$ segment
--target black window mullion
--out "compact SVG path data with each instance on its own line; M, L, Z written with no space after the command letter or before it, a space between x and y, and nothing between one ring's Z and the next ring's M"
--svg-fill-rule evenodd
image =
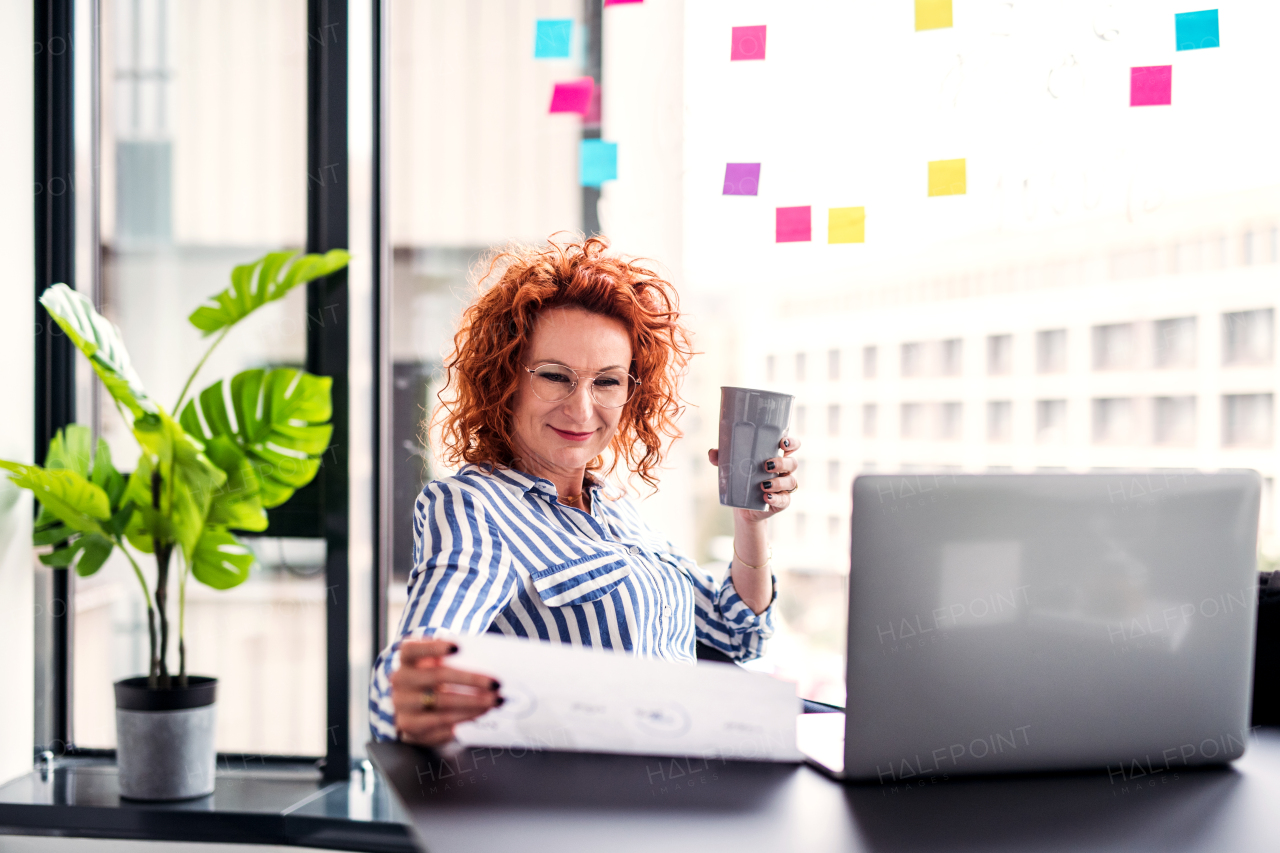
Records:
M349 300L348 277L346 269L307 286L307 370L332 378L333 438L317 477L321 534L326 542L326 587L327 725L325 777L329 781L347 780L350 770L349 562L348 557L349 502L349 422L348 412ZM349 246L347 113L348 15L346 0L308 0L308 58L307 62L308 142L307 252L321 252Z
M75 288L74 57L74 0L35 0L34 9L34 167L35 297L58 281ZM53 434L75 420L75 371L73 346L41 306L37 305L38 332L35 339L35 391L34 460L42 464ZM48 613L50 633L49 688L45 698L49 706L37 711L37 719L45 721L38 735L43 747L61 755L71 744L72 588L68 570L53 570Z

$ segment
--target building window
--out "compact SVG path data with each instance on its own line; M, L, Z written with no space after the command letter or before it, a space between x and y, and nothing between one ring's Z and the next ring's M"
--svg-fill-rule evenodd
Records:
M864 346L862 352L862 370L864 379L874 379L877 375L878 350L876 346Z
M797 382L801 382L805 381L806 369L806 356L804 352L795 353L795 378Z
M959 376L963 373L962 362L962 347L963 341L959 339L948 339L942 341L940 345L940 366L941 374L945 376Z
M1157 368L1166 369L1189 368L1194 367L1196 362L1196 317L1184 317L1159 320L1154 323L1155 341L1154 363Z
M988 401L987 406L987 438L988 442L1002 443L1012 441L1012 401Z
M1067 406L1065 400L1037 400L1036 405L1036 439L1039 444L1062 444L1066 442L1067 426Z
M862 405L862 436L865 438L875 438L877 434L878 418L878 406L873 403L868 403Z
M1058 373L1065 372L1067 368L1067 333L1065 329L1038 331L1036 339L1036 367L1038 373Z
M926 438L926 409L924 403L902 403L900 413L900 432L901 438L915 440Z
M1092 330L1093 360L1093 369L1098 371L1117 370L1130 370L1136 366L1136 335L1134 323L1123 323L1094 326Z
M1192 396L1179 396L1175 397L1155 397L1154 402L1154 442L1160 445L1189 446L1194 444L1196 429L1196 398Z
M1231 366L1249 366L1270 364L1273 358L1273 309L1269 308L1223 314L1223 364Z
M987 336L987 371L989 375L1008 375L1012 373L1013 353L1013 336L1009 334Z
M802 405L795 406L794 425L796 434L803 437L806 432L806 426L807 416L806 406Z
M840 349L830 349L828 352L828 380L837 382L840 378L841 354Z
M841 485L840 464L839 460L829 460L827 466L827 487L829 491L838 491Z
M1131 398L1097 398L1092 401L1093 413L1093 443L1098 444L1124 444L1133 442L1135 434L1135 401Z
M901 375L908 378L923 376L925 365L925 345L921 342L910 342L901 344Z
M829 436L839 436L840 432L840 406L837 404L832 404L827 406L827 431Z
M1273 443L1273 394L1244 394L1240 395L1224 395L1223 400L1222 442L1225 447L1270 447Z
M776 378L776 356L771 354L766 356L765 366L766 378L767 382L774 382Z
M959 402L943 402L940 407L939 430L939 437L943 440L960 440L963 435L963 404Z

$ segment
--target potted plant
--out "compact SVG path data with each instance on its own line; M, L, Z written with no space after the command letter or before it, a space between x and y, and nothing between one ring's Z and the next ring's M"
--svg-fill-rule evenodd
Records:
M97 572L116 548L128 559L146 602L150 640L149 673L115 683L118 764L121 795L134 799L169 800L204 796L214 791L216 679L188 674L184 639L185 589L190 578L222 591L247 580L254 556L232 531L266 531L266 509L279 505L314 478L331 435L331 379L289 368L245 370L226 383L219 379L188 401L187 392L210 354L242 319L300 285L345 267L349 253L335 249L324 255L275 252L233 270L231 286L192 313L188 320L213 341L190 374L171 414L148 396L126 352L118 328L96 312L88 300L62 283L47 288L39 301L95 369L142 451L128 477L116 471L105 441L99 439L94 453L88 428L71 424L52 439L44 467L0 460L14 484L32 490L41 506L33 534L36 546L54 546L40 558L45 564L87 577ZM178 672L169 667L171 624L170 576L176 572ZM130 550L152 555L155 570L149 577Z

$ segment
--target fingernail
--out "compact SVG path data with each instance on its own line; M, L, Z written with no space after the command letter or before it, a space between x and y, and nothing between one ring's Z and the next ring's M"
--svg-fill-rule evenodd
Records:
M775 462L769 460L766 464L766 470L771 471L775 470Z
M491 680L491 690L497 691L501 686L499 681L495 680Z
M762 489L767 489L771 488L772 484L772 480L765 480L762 484Z
M770 493L767 493L763 496L766 501L772 501L774 497L774 495Z
M499 696L495 702L495 707L500 707L506 702L505 697Z
M789 437L788 439L783 439L783 446L789 448L791 444Z
M459 652L459 647L455 644L451 643L448 649L447 654L453 654Z

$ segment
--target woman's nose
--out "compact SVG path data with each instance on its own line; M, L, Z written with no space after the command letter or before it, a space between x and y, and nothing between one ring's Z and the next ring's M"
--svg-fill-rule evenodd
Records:
M564 402L565 411L575 422L584 423L589 420L593 413L594 403L590 395L590 387L588 383L579 383L572 393Z

